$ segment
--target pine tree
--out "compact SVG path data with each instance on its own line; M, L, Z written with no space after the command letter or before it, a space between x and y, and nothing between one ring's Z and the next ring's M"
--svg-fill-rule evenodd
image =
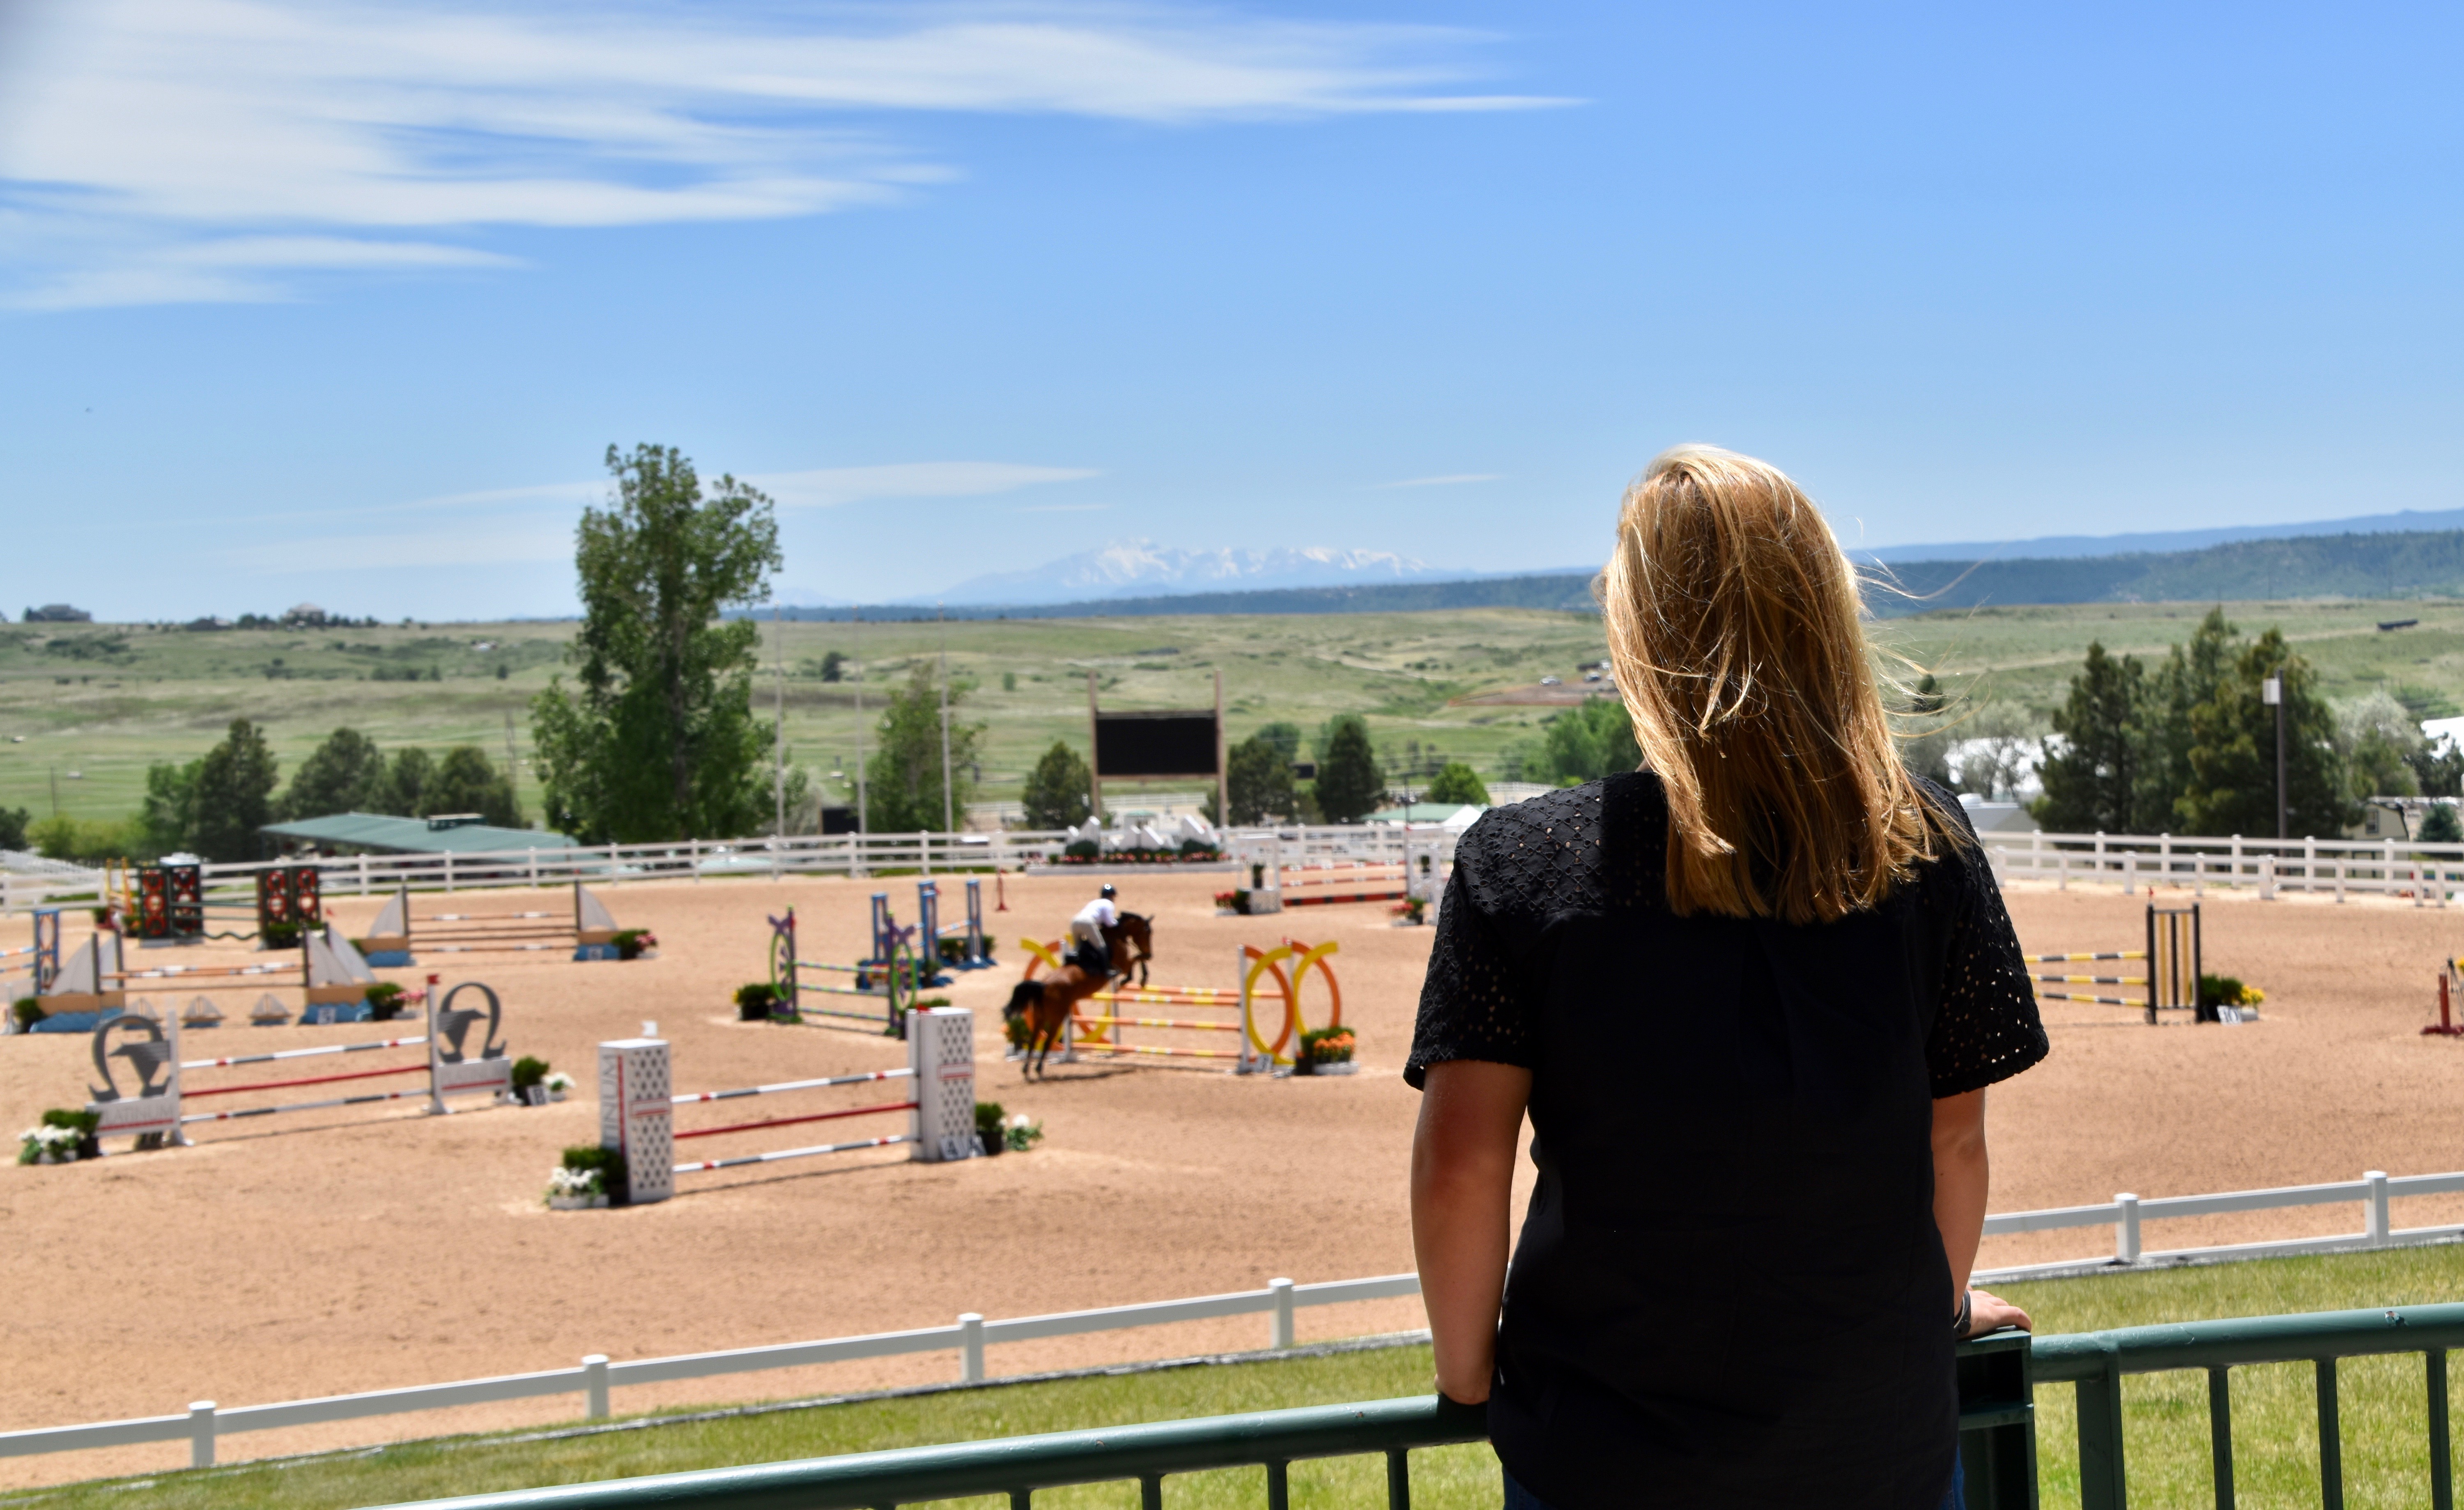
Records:
M191 831L193 849L205 859L222 863L258 859L264 841L258 830L274 819L273 797L278 779L278 765L262 733L247 719L231 721L225 741L213 747L200 762L193 790Z
M1337 715L1322 739L1314 788L1315 801L1327 823L1355 822L1376 809L1383 798L1384 782L1363 719L1356 715Z
M2091 641L2081 671L2072 677L2067 702L2052 719L2061 744L2049 750L2038 767L2045 797L2036 817L2046 828L2062 833L2128 832L2145 785L2141 765L2145 743L2142 725L2147 710L2147 690L2143 668L2134 656L2111 657L2100 642Z
M2190 710L2192 783L2180 799L2187 833L2213 835L2234 833L2272 836L2276 830L2276 708L2262 702L2260 681L2271 676L2281 676L2286 755L2285 798L2290 835L2334 837L2359 817L2359 806L2348 796L2335 714L2318 691L2316 673L2303 657L2290 653L2279 631L2273 627L2228 663L2211 696ZM2190 665L2194 676L2201 670L2195 640Z

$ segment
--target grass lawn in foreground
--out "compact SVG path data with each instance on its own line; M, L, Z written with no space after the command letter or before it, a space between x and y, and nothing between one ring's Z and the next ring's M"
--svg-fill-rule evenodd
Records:
M1391 1349L960 1390L542 1441L462 1437L411 1443L357 1454L85 1483L7 1497L0 1505L62 1510L202 1510L207 1507L325 1510L499 1490L1155 1420L1423 1393L1431 1371L1425 1345ZM2464 1300L2464 1246L2440 1246L2006 1286L2002 1294L2030 1309L2042 1334L2215 1318ZM2428 1502L2424 1380L2419 1358L2400 1356L2343 1364L2340 1390L2347 1507L2409 1506ZM2316 1419L2309 1365L2245 1367L2233 1370L2237 1502L2251 1507L2319 1503ZM2211 1504L2204 1373L2132 1376L2125 1384L2128 1458L2134 1503L2165 1506ZM1497 1503L1497 1467L1485 1445L1414 1454L1415 1506L1480 1508ZM2072 1388L2059 1385L2038 1392L2040 1479L2046 1507L2079 1503ZM1382 1461L1366 1457L1294 1465L1294 1504L1331 1507L1382 1503ZM1264 1504L1263 1470L1198 1474L1166 1480L1166 1504L1179 1510ZM1039 1506L1135 1506L1134 1483L1041 1492Z

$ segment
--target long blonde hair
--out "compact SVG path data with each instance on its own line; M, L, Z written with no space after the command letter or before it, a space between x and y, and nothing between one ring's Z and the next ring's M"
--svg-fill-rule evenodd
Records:
M1670 815L1665 872L1666 899L1675 913L1775 917L1793 923L1834 920L1879 904L1948 831L1917 790L1898 754L1863 634L1857 574L1814 503L1787 476L1764 462L1710 446L1687 445L1661 454L1623 496L1616 551L1593 587L1603 609L1616 679L1646 766L1661 780Z

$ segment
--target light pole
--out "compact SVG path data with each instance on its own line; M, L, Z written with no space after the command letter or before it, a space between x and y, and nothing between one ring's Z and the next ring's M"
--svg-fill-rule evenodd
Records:
M2275 708L2276 758L2276 778L2277 836L2280 841L2289 838L2289 829L2286 794L2286 750L2282 678L2278 675L2262 680L2262 702Z

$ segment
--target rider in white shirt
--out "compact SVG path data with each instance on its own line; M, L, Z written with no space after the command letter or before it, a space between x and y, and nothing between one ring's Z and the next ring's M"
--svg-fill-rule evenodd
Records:
M1120 915L1116 903L1117 888L1108 883L1102 886L1099 897L1086 904L1070 921L1070 930L1075 946L1073 960L1090 978L1109 981L1111 973L1110 948L1104 930L1117 926Z

